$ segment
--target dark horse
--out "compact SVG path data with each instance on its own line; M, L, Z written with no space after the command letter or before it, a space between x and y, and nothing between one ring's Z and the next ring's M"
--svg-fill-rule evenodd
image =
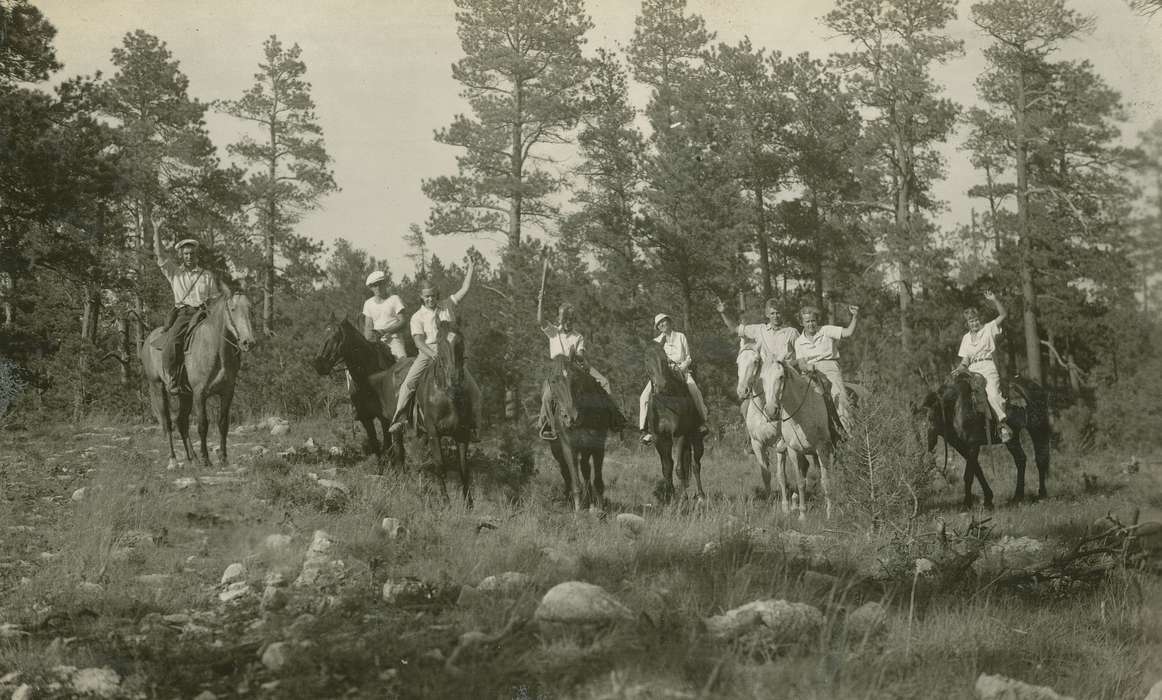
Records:
M393 466L400 467L404 464L405 452L403 436L386 432L395 409L399 389L413 358L394 358L388 350L364 338L349 320L332 318L327 327L322 347L310 364L321 375L327 375L342 361L350 375L350 397L357 419L364 427L368 440L368 449L380 459L380 474L385 450L389 453ZM377 418L385 435L381 443L376 426Z
M698 500L705 500L705 495L701 481L701 460L704 449L703 439L700 429L702 421L697 408L683 378L671 366L662 346L657 343L651 343L646 355L646 363L653 389L651 401L647 414L647 428L655 437L655 446L661 462L668 496L673 494L674 451L676 447L679 461L679 476L684 494L687 488L692 467Z
M935 391L927 394L922 405L927 425L927 448L930 453L934 450L938 436L943 437L947 446L953 447L965 460L964 483L964 507L971 507L973 503L972 486L974 478L980 481L985 507L993 507L993 493L978 462L981 445L1001 443L995 421L989 421L975 408L972 384L967 376L959 374ZM1026 406L1016 406L1011 402L1008 410L1013 436L1005 445L1013 458L1017 469L1016 486L1013 500L1019 502L1025 497L1026 455L1020 441L1021 430L1027 430L1033 443L1039 479L1038 497L1047 496L1046 483L1049 468L1051 431L1045 389L1031 380L1020 378L1009 383L1010 398L1019 393L1025 398Z
M611 416L605 393L586 369L563 355L559 355L552 359L551 369L547 379L553 398L550 420L556 438L549 443L564 479L567 491L572 495L574 511L579 511L587 505L591 511L604 510L604 485L602 474L606 439L610 428Z
M218 424L222 465L228 463L226 438L229 422L229 414L242 353L254 345L254 337L250 322L248 297L224 287L222 293L209 304L205 319L195 327L188 338L183 360L191 391L179 393L176 418L187 461L193 458L189 437L189 419L192 408L197 410L201 464L209 467L209 456L207 448L208 418L206 403L209 395L219 396ZM177 463L173 443L171 414L173 397L166 391L162 352L155 344L162 331L160 327L154 329L140 347L139 354L150 395L153 410L169 442L169 468L175 468Z
M415 397L419 417L415 423L418 433L426 435L430 442L432 457L439 470L441 493L447 498L445 478L446 468L441 445L441 438L449 437L456 443L460 481L465 502L471 507L471 475L467 458L472 420L472 405L466 382L464 359L465 352L463 334L443 321L440 326L436 361L426 369L420 378Z

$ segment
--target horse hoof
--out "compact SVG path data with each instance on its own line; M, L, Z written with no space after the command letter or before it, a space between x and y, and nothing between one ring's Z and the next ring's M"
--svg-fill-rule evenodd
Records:
M178 469L180 465L175 458L170 458L167 464L166 468L168 471L172 471Z

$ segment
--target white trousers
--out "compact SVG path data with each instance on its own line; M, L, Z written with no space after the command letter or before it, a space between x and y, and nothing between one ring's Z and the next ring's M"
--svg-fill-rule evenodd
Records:
M845 430L851 431L851 415L850 406L838 362L834 360L821 360L811 366L827 377L831 385L830 391L842 425Z
M435 359L421 353L414 360L401 386L393 423L406 418L405 411L410 400L414 395L419 383L421 376L426 368L435 363ZM475 422L475 426L478 430L483 428L482 411L482 398L478 385L469 370L464 368L464 385L471 404Z
M687 372L685 376L686 383L691 395L702 418L703 422L707 422L707 411L702 394L699 388L691 375ZM646 420L649 404L652 397L653 389L652 381L647 383L640 396L639 403L639 429L644 430L646 426Z
M969 371L983 376L986 381L986 393L988 401L999 421L1004 421L1006 413L1004 400L1000 390L1000 378L995 362L991 359L974 361L968 366Z

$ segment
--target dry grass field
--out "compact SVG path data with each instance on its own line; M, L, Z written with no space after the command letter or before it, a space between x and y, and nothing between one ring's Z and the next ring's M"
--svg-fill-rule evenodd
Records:
M971 698L980 673L1004 675L1079 698L1142 698L1162 676L1162 583L1157 576L1159 535L1125 538L1134 520L1162 520L1162 462L1141 455L1136 469L1123 468L1130 455L1055 455L1048 500L985 512L959 513L960 484L940 477L920 496L919 511L886 519L839 490L857 491L860 476L849 461L835 478L837 517L825 522L816 508L803 523L782 515L776 502L758 496L755 463L735 436L712 442L703 464L708 503L659 504L655 495L660 472L655 454L630 442L612 442L606 465L608 514L572 514L564 503L559 474L542 444L530 456L492 438L474 449L476 507L471 510L437 499L421 460L379 477L346 425L321 421L294 425L282 436L260 427L231 433L231 468L165 470L158 430L140 425L35 426L0 433L0 697L74 697L82 693L129 698L289 697L545 698ZM627 611L602 625L540 625L533 613L550 587L573 579L599 585ZM773 631L759 623L738 634L717 634L711 617L755 600L805 602L820 612L810 625ZM1013 488L1013 468L1003 448L991 448L982 462L1001 502ZM640 515L645 523L618 521L621 512Z

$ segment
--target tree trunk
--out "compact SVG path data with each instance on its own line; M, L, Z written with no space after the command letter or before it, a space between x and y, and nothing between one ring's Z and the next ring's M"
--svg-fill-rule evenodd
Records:
M762 187L756 184L753 189L756 208L756 224L757 245L759 257L761 279L764 299L773 298L773 292L770 255L766 224L765 207Z
M123 386L127 386L130 381L130 365L132 356L131 349L132 343L130 333L130 319L126 316L122 316L117 320L119 341L119 351L118 356L120 360L120 382Z
M1032 268L1032 244L1028 208L1028 179L1025 78L1023 70L1018 70L1017 103L1015 112L1016 138L1017 220L1020 239L1019 261L1022 298L1024 303L1023 320L1028 375L1039 383L1045 383L1040 354L1040 342L1037 329L1036 296Z

